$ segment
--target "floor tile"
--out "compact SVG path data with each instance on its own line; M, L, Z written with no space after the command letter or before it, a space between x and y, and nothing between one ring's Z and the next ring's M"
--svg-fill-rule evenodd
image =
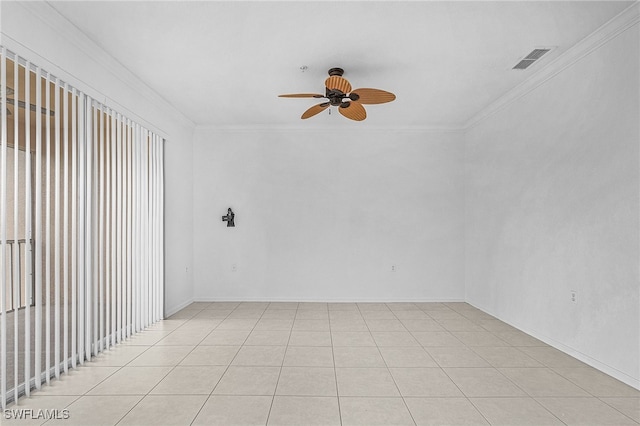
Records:
M209 309L205 309L197 314L192 318L199 319L224 319L228 317L233 312L230 310L221 310Z
M365 319L366 324L371 332L378 331L394 331L405 332L407 331L404 326L399 320L395 319L373 319L367 320Z
M440 367L489 367L490 365L483 359L469 348L465 347L425 347L425 349L438 364Z
M240 346L207 346L201 345L194 348L180 363L180 365L229 365L239 351Z
M290 320L294 320L296 315L296 310L282 310L284 309L277 310L266 310L262 315L260 319L262 320L273 319Z
M24 426L41 425L47 421L37 417L38 410L50 410L58 414L59 416L64 417L66 412L69 416L71 415L66 408L80 397L74 396L53 395L49 396L39 395L33 391L30 397L23 397L19 399L18 404L13 403L7 406L8 411L2 412L2 426ZM21 413L32 412L27 410L33 410L34 414L33 418L27 418Z
M391 310L395 312L410 311L417 310L418 308L416 305L410 302L389 302L391 303L386 303L386 306Z
M361 314L364 319L367 320L381 319L386 320L397 320L396 316L393 312L389 311L379 310L373 310L369 311L362 311Z
M257 323L254 330L273 330L288 331L292 329L294 321L293 318L289 319L267 319L261 318Z
M328 309L328 305L327 303L317 302L300 302L298 305L298 312L303 311L327 311Z
M332 347L316 347L294 346L288 346L284 360L284 366L294 367L334 367L334 362Z
M189 319L194 317L201 309L184 309L182 310L177 312L167 318L169 320Z
M435 320L429 319L400 319L401 322L406 329L411 332L434 331L446 331L443 327L438 324Z
M417 310L402 310L394 312L395 317L402 321L404 324L404 320L417 320L432 321L431 317L430 317L423 311L415 309Z
M363 303L357 303L358 308L362 313L362 311L377 310L389 310L385 303L369 302L365 302Z
M88 392L88 395L145 395L170 372L172 367L161 366L163 367L123 367L103 381L98 385Z
M250 334L250 330L220 330L216 329L204 338L200 343L200 345L225 345L238 346L242 345Z
M533 397L572 396L590 396L587 392L551 370L547 368L500 368L499 370L513 382L522 389L529 395Z
M166 376L151 390L150 394L164 394L183 395L200 394L209 395L212 391L227 368L223 366L177 366Z
M248 425L415 424L457 424L536 425L556 424L619 425L640 423L640 392L466 303L460 302L432 303L428 302L402 303L198 302L178 312L173 319L161 320L83 365L20 400L19 407L47 406L60 410L74 403L75 411L64 424L96 424L95 417L108 408L107 424L161 425L165 424ZM45 420L16 422L2 418L2 424L42 424Z
M148 326L144 331L171 331L183 325L187 320L172 320L164 319Z
M386 367L385 363L378 348L374 346L346 346L342 347L333 347L333 354L336 367Z
M272 395L274 394L280 371L280 367L256 367L230 366L212 393L218 395Z
M302 310L298 309L296 316L296 319L305 319L309 320L313 319L320 320L326 320L329 318L328 311L324 310Z
M429 312L429 316L434 319L439 320L456 320L461 321L468 320L464 316L452 310L443 310L439 311Z
M337 397L309 397L287 396L275 396L267 424L271 426L298 426L302 425L309 426L340 426L341 423Z
M136 345L149 346L153 345L161 340L172 332L172 330L159 330L155 331L149 330L145 330L129 337L126 341L122 342L122 345Z
M339 346L376 346L375 341L369 332L333 331L331 332L333 345L334 347Z
M525 393L497 370L493 368L445 368L444 371L458 387L467 397L513 397L526 396Z
M481 327L488 331L495 332L517 332L518 330L510 325L502 321L495 319L493 319L489 316L488 318L479 320L477 322Z
M503 341L497 337L492 333L487 331L455 331L451 334L466 345L471 347L482 346L490 346L494 347L505 346L509 346L509 344Z
M342 303L338 302L340 303L328 303L328 310L331 311L358 311L358 308L356 303Z
M527 334L520 331L510 332L499 331L495 331L496 336L513 346L548 346L543 342Z
M153 346L129 363L128 366L174 366L179 364L196 346Z
M445 319L438 319L439 324L448 331L452 332L461 331L485 331L482 327L478 325L474 322L467 319L454 319L449 318Z
M424 311L432 311L447 310L445 311L452 310L443 303L439 302L414 302L414 305L420 309Z
M118 424L118 426L178 426L189 425L194 419L205 402L208 396L202 395L146 395Z
M92 357L90 362L85 364L99 366L123 366L127 364L150 348L151 346L118 345L108 350L102 352L96 356Z
M417 426L467 425L489 425L481 413L465 398L405 398L405 402Z
M68 419L51 420L46 424L72 425L83 426L90 425L94 426L108 425L110 426L115 424L127 414L142 398L142 396L124 395L114 395L110 396L82 396L66 408L70 414Z
M337 311L329 311L329 317L331 321L341 321L345 320L358 321L364 321L362 314L357 310L352 310L348 311L344 310L339 310Z
M569 355L549 346L542 347L520 347L521 351L548 367L575 367L573 368L587 367L587 365Z
M184 330L181 328L177 329L156 343L156 346L196 346L209 334L210 330L205 329L193 330Z
M390 370L393 377L400 392L403 397L462 397L464 396L443 370L439 368L391 368Z
M412 334L417 341L424 347L460 347L465 345L457 339L449 332L445 331L441 332L435 331L412 331Z
M41 389L37 391L32 391L39 396L58 395L75 395L79 396L84 394L117 371L121 367L95 366L87 366L86 363L83 367L79 365L76 369L70 369L67 374L62 374L58 380L52 380L49 385L43 385Z
M331 319L330 326L332 332L369 332L369 329L363 319L355 320L342 319L336 320Z
M406 331L396 332L386 332L372 331L371 333L377 346L381 347L385 346L396 347L415 346L420 347L419 343L415 340L411 333Z
M473 347L472 350L494 367L542 367L544 366L515 347Z
M213 309L228 310L232 310L238 307L240 303L241 302L212 302L204 309Z
M433 359L422 347L380 347L379 350L385 362L388 367L438 367L438 365Z
M213 302L193 302L184 309L196 309L200 310L208 308Z
M299 303L297 302L272 302L268 305L267 310L297 310L298 308Z
M335 368L336 372L339 396L400 396L395 383L388 369L384 368Z
M640 423L640 398L618 397L607 397L605 398L599 398L604 402L639 423Z
M242 301L244 302L240 302L240 303L236 309L262 310L263 310L267 309L270 303L271 302L249 301Z
M227 318L219 324L215 331L226 330L238 330L249 331L253 329L258 320L256 319L247 319L231 318Z
M265 311L259 310L241 309L237 309L229 314L228 319L260 319Z
M600 426L611 425L638 425L633 420L596 398L538 398L537 401L539 402L567 425L596 425Z
M332 346L331 335L329 331L292 331L289 341L289 346Z
M591 367L584 368L553 368L554 371L582 388L594 396L601 397L633 397L640 398L640 391L626 384Z
M471 398L471 401L474 405L490 423L491 425L510 426L528 425L533 426L564 425L560 420L532 398Z
M293 326L293 331L330 331L330 325L329 321L325 320L307 320L295 319Z
M228 426L232 425L253 426L263 426L266 424L273 398L270 396L232 396L212 395L206 402L192 424L194 426Z
M302 396L337 396L336 385L335 372L333 368L312 367L283 367L279 379L276 391L276 395Z
M291 331L284 331L280 330L276 331L263 331L253 330L250 334L245 343L245 345L249 345L266 346L270 345L273 346L285 346L288 344L289 338Z
M397 426L410 425L414 425L413 420L402 398L374 398L352 397L344 397L340 396L340 407L343 426L387 426L392 425Z
M243 346L239 351L233 360L232 365L239 366L280 366L282 365L286 349L286 346Z

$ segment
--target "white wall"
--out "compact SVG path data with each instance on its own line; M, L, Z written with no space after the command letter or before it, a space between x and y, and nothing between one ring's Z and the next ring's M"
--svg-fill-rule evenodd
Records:
M16 52L97 99L154 130L167 139L165 146L165 271L166 275L165 312L170 313L193 300L193 288L191 276L192 264L192 223L193 189L191 172L193 124L174 109L159 96L65 20L44 2L1 2L0 43L12 51Z
M638 23L585 56L535 89L469 130L466 136L466 298L468 302L524 330L636 387L640 387L639 240L639 106ZM570 301L570 290L577 291L577 303Z
M304 130L224 131L196 129L194 145L194 215L195 298L199 300L447 300L464 300L463 259L462 135L458 133L404 131L308 131ZM220 218L230 206L237 215L235 228L227 228Z

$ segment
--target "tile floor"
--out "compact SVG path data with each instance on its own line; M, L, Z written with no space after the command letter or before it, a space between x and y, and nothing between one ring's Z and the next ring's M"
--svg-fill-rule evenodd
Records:
M10 408L67 409L70 417L65 420L49 420L45 424L80 425L404 425L640 425L640 392L464 303L219 303L197 302L45 387ZM3 419L2 425L43 424L39 421Z

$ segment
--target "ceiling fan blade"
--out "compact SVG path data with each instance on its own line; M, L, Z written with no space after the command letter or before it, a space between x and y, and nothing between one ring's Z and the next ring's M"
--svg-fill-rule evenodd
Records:
M350 95L354 94L358 96L358 99L353 99L355 102L363 104L378 104L390 102L396 99L396 96L392 93L383 90L370 88L360 88L352 91Z
M333 90L338 90L345 94L351 92L352 87L350 83L344 78L336 75L328 77L325 81L325 85L328 89Z
M338 109L340 113L347 118L357 121L362 121L366 119L366 111L364 107L360 104L355 102L343 102Z
M321 112L331 105L330 104L329 102L325 102L313 106L304 112L301 117L302 119L306 119L311 117Z
M306 93L301 93L299 94L288 94L278 95L278 97L293 98L324 98L325 96L320 94Z

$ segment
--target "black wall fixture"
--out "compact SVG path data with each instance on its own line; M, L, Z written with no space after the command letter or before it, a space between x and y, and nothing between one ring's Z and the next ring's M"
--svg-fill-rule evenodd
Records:
M235 215L230 207L228 210L227 215L223 216L222 217L222 221L226 221L227 223L227 227L235 227L235 224L234 219Z

